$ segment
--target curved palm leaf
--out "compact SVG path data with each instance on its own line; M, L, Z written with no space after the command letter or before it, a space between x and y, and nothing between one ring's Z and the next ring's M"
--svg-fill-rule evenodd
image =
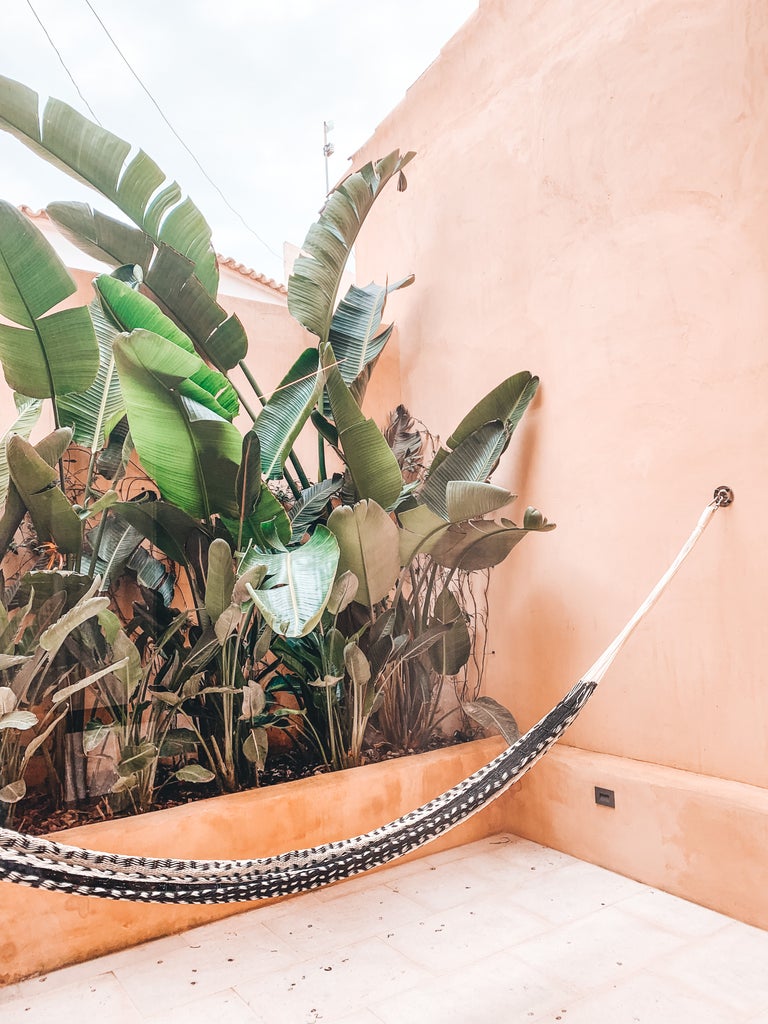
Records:
M294 443L317 401L323 385L323 374L317 349L311 348L303 352L280 383L259 413L253 426L260 439L262 472L266 479L275 479L280 477Z
M375 199L392 176L399 173L415 154L410 152L401 157L399 151L394 151L383 159L369 164L349 176L330 194L317 222L310 228L302 247L302 254L296 261L288 286L288 308L292 315L323 342L328 340L334 306L343 271L360 228Z
M472 701L462 703L462 709L485 729L497 730L509 746L513 745L520 737L520 732L517 722L510 711L493 698L486 696L481 696Z
M144 538L140 532L118 516L111 516L101 534L94 572L101 578L103 591L108 589L122 574L130 558ZM92 545L99 536L99 529L97 528L88 532L87 539ZM84 567L90 569L90 560Z
M400 495L402 488L402 474L396 458L376 424L370 419L366 419L342 378L334 358L333 350L329 344L321 345L321 357L325 370L327 391L339 437L339 442L359 499L372 499L384 508L392 506Z
M342 474L334 474L331 478L321 481L302 491L300 498L292 510L290 516L292 533L291 542L296 543L300 542L304 535L316 522L327 506L330 501L341 489L343 482Z
M539 385L539 378L526 371L522 371L502 382L477 403L463 419L447 441L448 448L454 449L467 437L477 429L492 420L500 420L511 435L535 395Z
M67 393L84 391L94 381L98 368L98 346L88 312L82 307L64 309L50 314L51 309L76 291L75 283L49 243L35 226L11 204L0 201L0 313L14 325L0 323L0 355L6 380L11 388L35 398L50 398Z
M248 592L267 623L275 632L288 637L300 637L309 634L319 622L333 588L339 557L339 548L335 537L327 528L319 526L305 545L282 552L267 553L256 550L249 551L241 567L241 573L257 565L266 565L268 576L259 591L248 585Z
M18 82L0 76L0 125L38 154L79 181L91 186L116 205L156 243L165 243L194 262L197 276L210 294L215 295L218 282L218 271L211 243L211 231L203 216L189 198L183 199L177 182L169 183L157 164L142 150L130 158L131 145L100 126L96 125L65 103L52 98L46 102L41 118L37 93Z
M189 379L202 368L200 358L154 333L139 330L117 339L113 346L126 404L132 439L144 468L158 486L163 497L191 515L209 518L213 512L235 515L235 480L240 461L241 438L237 428L204 405L200 398L208 394Z
M94 210L87 203L67 201L49 203L45 210L63 235L84 252L96 259L116 267L133 264L148 268L154 251L153 241L144 231Z
M249 345L243 325L235 314L227 314L196 276L196 264L166 244L160 244L155 258L145 276L145 284L153 292L191 339L203 356L219 370L223 372L234 367L245 357Z
M512 502L516 496L505 489L489 483L463 480L450 480L446 488L446 507L448 520L453 523L479 518L489 513L494 512Z
M382 316L388 294L413 283L415 275L411 275L391 285L381 286L372 282L363 288L352 285L336 309L332 318L328 340L332 347L343 379L349 386L358 381L356 390L364 392L369 374L365 372L365 379L361 380L361 374L372 368L391 336L392 325L380 331ZM360 404L362 395L358 392L355 397Z
M507 432L507 438L498 456L506 449L512 434L536 393L540 379L526 371L521 371L501 383L479 401L462 420L446 442L447 448L440 448L434 458L430 468L430 473L435 470L448 455L450 450L455 448L480 427L494 419L503 423Z
M515 546L530 532L547 532L555 528L555 524L550 524L538 510L529 507L526 511L522 528L503 518L500 523L483 519L451 525L431 548L430 553L435 562L444 567L468 572L490 568L502 562Z
M493 421L483 425L468 436L435 467L434 462L422 489L421 496L424 502L431 510L444 519L450 520L447 504L447 487L453 481L469 481L482 482L487 478L495 465L508 437L507 430L501 421Z

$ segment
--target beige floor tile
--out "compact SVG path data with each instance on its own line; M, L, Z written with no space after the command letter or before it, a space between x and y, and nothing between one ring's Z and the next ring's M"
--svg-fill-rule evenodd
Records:
M706 908L661 891L643 887L641 892L622 901L621 909L630 914L664 927L676 934L692 937L709 935L732 923L732 919Z
M257 1024L259 1019L238 994L231 988L201 998L196 997L191 1001L163 1011L155 1015L144 1018L145 1024L203 1024Z
M534 1019L534 1024L619 1024L738 1024L730 1010L705 997L687 991L679 983L645 971L606 989L601 989L574 1002L564 1001L559 1013L551 1012Z
M0 1015L3 1024L81 1024L85 1021L99 1021L111 1024L140 1024L144 1019L113 974L106 973L87 980L83 980L40 993L33 989L16 999L3 1005Z
M699 939L660 961L653 969L729 1007L736 1013L753 1016L768 1010L768 933L737 922L732 922L707 938Z
M523 838L509 834L502 834L487 838L479 842L463 848L472 852L468 855L472 860L476 870L490 869L494 875L498 874L504 864L504 873L518 873L522 875L537 872L542 872L554 867L559 867L578 862L576 858L554 849L537 844Z
M492 893L496 888L491 874L478 874L473 867L472 859L461 859L439 865L427 864L418 872L386 880L389 888L429 911L447 909Z
M591 864L574 860L546 871L533 873L505 891L505 895L511 903L524 908L555 924L559 924L577 920L601 909L645 892L645 887L634 881Z
M137 965L145 961L154 964L162 963L163 958L173 951L188 948L187 932L179 935L162 938L51 972L5 988L0 988L0 1008L6 1002L21 995L33 996L78 983L84 984L100 976L108 973L127 962ZM0 1021L3 1014L0 1010Z
M334 1024L341 1019L359 1014L365 1019L367 1006L391 993L409 989L422 982L429 976L427 972L377 938L358 941L350 946L320 955L260 978L243 980L235 989L253 1010L260 1024Z
M569 924L547 928L545 933L528 940L517 948L518 955L525 961L549 977L567 982L584 992L590 992L601 984L613 983L637 971L662 954L670 954L679 949L685 940L649 923L624 913L619 906L610 906Z
M573 998L573 990L565 984L558 984L516 958L514 950L503 949L492 957L488 957L458 972L438 976L408 990L391 994L387 999L371 1004L371 1008L384 1024L427 1024L438 1021L442 1024L493 1024L498 1021L519 1024L549 1011L554 1015Z
M369 1009L355 1010L350 1014L333 1022L333 1024L382 1024L382 1019ZM422 1024L429 1024L425 1020Z
M144 960L137 963L128 958L114 969L114 973L143 1015L155 1014L232 987L244 978L258 976L282 969L294 961L294 952L263 925L258 924L234 932L230 920L221 924L227 928L219 937L209 933L207 940L167 953L160 964Z
M425 915L402 927L391 926L385 933L387 943L415 962L437 973L461 969L514 944L546 930L547 923L529 912L501 904L491 896L468 903Z
M385 933L417 919L423 915L423 909L413 902L393 891L384 884L363 891L346 894L340 886L336 898L304 906L297 900L295 913L283 915L268 922L269 929L296 952L300 958L308 958L349 944L354 941Z

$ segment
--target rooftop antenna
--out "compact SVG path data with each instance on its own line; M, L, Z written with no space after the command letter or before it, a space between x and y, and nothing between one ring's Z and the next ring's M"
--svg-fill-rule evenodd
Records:
M330 192L329 177L329 166L328 161L330 156L334 155L335 149L334 144L328 140L329 135L333 130L335 126L333 120L323 121L323 137L324 141L323 150L325 161L325 173L326 195Z

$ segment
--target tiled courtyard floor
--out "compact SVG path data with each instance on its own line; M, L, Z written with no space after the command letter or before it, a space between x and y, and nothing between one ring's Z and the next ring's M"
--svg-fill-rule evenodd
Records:
M1 1024L139 1024L209 1024L539 1024L768 1024L768 934L588 864L515 837L499 836L357 879L0 990Z

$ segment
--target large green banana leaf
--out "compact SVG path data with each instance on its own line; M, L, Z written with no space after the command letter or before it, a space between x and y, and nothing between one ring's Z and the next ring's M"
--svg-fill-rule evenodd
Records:
M122 420L125 414L125 407L112 349L114 340L122 330L106 310L97 292L89 308L99 348L99 369L95 380L87 390L79 394L58 398L57 403L60 424L72 426L74 442L88 447L94 452L101 450L114 427ZM129 269L124 266L121 271Z
M319 622L333 588L339 557L339 548L335 536L323 526L319 526L305 544L282 552L268 553L251 549L243 560L240 574L257 565L265 565L269 574L259 590L250 589L249 593L267 623L275 632L288 637L300 637L309 634Z
M396 458L376 424L364 416L339 372L331 346L327 343L321 347L321 358L325 371L327 392L339 437L339 442L359 499L371 499L384 508L392 506L400 495L402 488L402 474Z
M132 439L143 467L159 488L163 497L191 515L208 519L214 511L236 516L235 481L240 461L241 437L236 428L200 401L208 393L189 379L201 369L202 359L152 332L139 330L116 339L113 348L126 404Z
M447 454L437 467L433 465L421 491L421 499L432 511L446 520L450 519L447 504L447 488L452 481L483 482L490 474L507 440L507 432L503 423L497 420L486 423L464 438L454 450Z
M369 364L377 359L391 335L391 326L380 332L382 316L388 294L413 283L414 274L391 285L381 286L372 282L363 288L352 285L336 309L333 315L328 339L336 357L342 377L347 384L352 384L365 368Z
M352 507L339 505L331 514L328 520L328 528L337 538L339 545L339 574L350 571L358 578L358 587L355 600L370 607L385 598L395 584L400 570L399 547L399 535L397 525L375 501L361 501Z
M195 353L194 345L184 332L169 318L163 314L154 302L122 281L110 275L101 275L94 281L94 286L107 312L118 326L118 330L127 333L140 329L152 332L162 337L190 353ZM213 369L200 360L198 368L189 379L211 397L199 399L218 415L231 421L239 411L239 402L233 386L220 370Z
M499 453L499 457L506 448L513 432L536 393L540 379L526 371L522 371L503 381L476 404L463 419L446 442L447 448L440 448L433 459L430 469L430 473L436 470L451 450L456 448L474 432L488 422L497 420L503 423L506 430L506 439Z
M0 508L5 506L10 481L6 451L6 442L11 435L18 434L27 440L40 415L42 404L40 400L31 398L15 393L14 398L18 414L16 419L0 440Z
M218 369L223 372L237 365L247 354L248 343L244 327L236 315L226 313L197 277L195 264L170 246L160 243L155 258L145 276L145 283L178 322L204 357Z
M280 477L294 443L317 401L322 389L324 377L317 349L311 348L303 352L280 383L257 416L253 428L259 436L262 471L265 479L275 479Z
M44 398L86 390L95 378L99 366L98 346L89 315L84 307L64 309L53 313L48 312L76 291L75 283L49 243L35 226L11 204L0 200L0 312L11 324L0 323L0 355L6 380L11 388L31 397Z
M555 528L537 509L529 508L525 513L523 527L503 518L499 523L489 520L482 519L466 523L453 524L445 531L431 548L430 553L435 562L444 567L468 572L490 568L502 562L515 546L530 532L546 532Z
M165 243L194 262L197 276L211 295L215 295L218 282L218 271L211 243L211 231L203 216L189 198L184 199L176 182L169 182L158 166L143 150L130 157L131 145L100 126L94 124L67 104L52 98L48 100L40 117L38 94L19 82L0 76L0 127L8 131L35 152L79 181L91 186L112 202L156 243Z
M463 419L446 443L450 449L455 449L463 440L480 427L491 420L499 420L503 422L509 435L513 432L536 393L540 379L527 371L522 371L502 382L477 403Z
M369 164L346 178L330 195L317 221L310 229L302 246L302 254L296 261L288 286L288 308L292 315L323 342L328 340L333 311L343 271L358 233L376 198L393 175L399 174L415 154L410 152L401 157L399 151L394 151L381 160Z
M94 210L83 202L51 202L45 210L58 228L73 244L92 257L115 267L134 264L144 268L149 268L154 249L153 241L144 231Z

